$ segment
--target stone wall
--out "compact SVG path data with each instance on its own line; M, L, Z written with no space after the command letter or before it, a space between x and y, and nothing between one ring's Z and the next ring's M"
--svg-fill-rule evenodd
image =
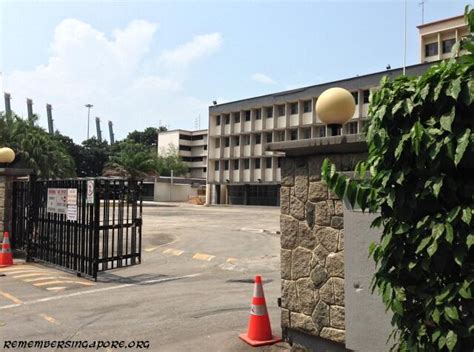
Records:
M344 276L344 235L343 206L341 201L329 191L326 185L321 179L321 164L326 156L320 155L299 157L288 157L282 160L281 209L281 267L282 289L281 297L282 317L282 328L284 332L288 329L298 330L307 334L342 344L345 342ZM356 162L363 158L363 154L346 154L330 156L340 170L352 170Z

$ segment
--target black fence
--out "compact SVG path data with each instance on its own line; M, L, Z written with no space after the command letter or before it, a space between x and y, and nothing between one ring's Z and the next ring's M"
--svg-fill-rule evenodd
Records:
M98 272L141 263L142 223L142 183L123 179L96 178L89 179L39 181L15 181L13 186L12 248L26 251L28 259L46 262L77 273L96 279Z

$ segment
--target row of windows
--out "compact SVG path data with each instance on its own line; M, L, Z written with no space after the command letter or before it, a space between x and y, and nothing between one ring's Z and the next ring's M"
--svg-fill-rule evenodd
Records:
M204 159L204 157L182 157L182 160L186 162L202 162Z
M230 114L225 114L216 116L216 126L221 125L221 120L225 125L230 124L231 118L232 117L234 123L240 123L241 119L241 115L238 111ZM267 118L273 118L273 107L265 107L260 109L255 109L254 112L255 120L261 120L262 116L262 109L264 113ZM313 107L312 100L307 100L302 102L303 109L303 113L309 113L313 111ZM299 105L297 101L293 103L289 103L289 111L291 115L298 114L299 110ZM277 116L285 116L285 104L276 105ZM365 104L369 102L370 90L363 90L363 103ZM243 115L245 121L251 121L251 110L244 110ZM359 92L352 92L355 100L356 104L358 104L359 98Z
M255 169L261 169L261 159L233 159L235 160L224 160L223 165L225 170L229 170L230 162L232 161L233 170L239 170L240 165L245 169L250 169L250 160L253 160L253 165ZM264 158L264 164L266 169L272 168L272 158ZM220 168L220 164L217 160L214 164L214 170L219 172ZM277 167L280 168L281 166L281 160L279 157L277 160Z
M193 147L191 146L180 145L182 144L179 145L179 150L184 151L191 151ZM207 144L203 145L205 146L202 146L204 150L207 150ZM196 148L195 146L194 148Z
M438 44L439 43L435 42L434 43L430 43L425 45L425 56L427 57L434 56L438 55ZM442 53L445 54L451 53L453 47L455 43L455 38L450 38L452 39L447 39L442 41Z
M189 135L179 134L179 139L184 140L191 140L189 141L198 140L202 140L204 139L204 135Z

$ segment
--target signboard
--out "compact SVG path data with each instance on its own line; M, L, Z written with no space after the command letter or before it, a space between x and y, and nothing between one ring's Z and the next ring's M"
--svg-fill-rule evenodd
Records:
M87 196L86 203L89 204L94 204L94 180L88 180L87 183Z
M47 212L51 213L62 214L67 214L67 205L68 191L67 189L53 188L48 188L47 199Z
M73 188L65 189L67 188L48 188L47 193L47 212L62 215L66 215L67 220L77 221L77 189Z

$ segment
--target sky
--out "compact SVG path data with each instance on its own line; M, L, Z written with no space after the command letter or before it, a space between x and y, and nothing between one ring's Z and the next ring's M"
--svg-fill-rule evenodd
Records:
M101 119L103 136L108 139L107 121L113 121L116 139L123 139L130 131L165 125L171 129L208 128L208 106L215 100L222 103L385 70L388 63L393 68L402 67L404 42L404 1L348 1L105 1L44 1L0 0L0 82L2 91L11 93L13 111L26 117L26 97L34 100L34 112L40 116L39 125L47 126L45 103L53 105L54 128L80 142L87 137L87 104L93 104L91 111L91 135L95 135L95 116ZM417 25L422 23L421 0L407 0L407 65L418 64L420 55ZM424 22L428 22L462 14L467 0L424 0Z

